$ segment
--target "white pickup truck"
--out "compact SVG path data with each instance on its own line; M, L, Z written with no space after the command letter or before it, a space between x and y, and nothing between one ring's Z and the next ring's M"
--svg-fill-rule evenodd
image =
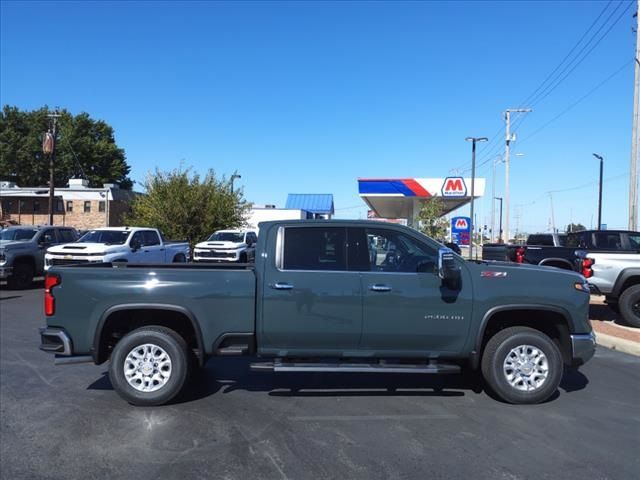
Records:
M157 263L186 262L190 254L190 248L188 242L178 242L165 240L159 230L150 228L130 227L107 227L90 230L75 242L49 248L45 256L45 270L56 265L64 265L83 264L93 262L97 263L118 261L132 263Z
M212 234L206 241L198 243L194 249L194 262L233 262L246 263L255 261L255 247L257 240L257 235L255 231L249 230L219 230Z

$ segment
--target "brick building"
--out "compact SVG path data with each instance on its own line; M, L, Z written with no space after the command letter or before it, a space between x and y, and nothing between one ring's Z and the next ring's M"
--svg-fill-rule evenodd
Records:
M54 224L74 227L79 230L83 230L107 226L118 226L122 225L124 214L129 211L131 202L139 193L127 190L121 190L117 184L104 184L102 188L88 188L88 181L81 179L70 179L68 188L55 188L54 207ZM18 187L15 183L3 181L0 185L0 219L5 223L14 223L26 225L48 224L49 192L48 187L37 188L27 187Z

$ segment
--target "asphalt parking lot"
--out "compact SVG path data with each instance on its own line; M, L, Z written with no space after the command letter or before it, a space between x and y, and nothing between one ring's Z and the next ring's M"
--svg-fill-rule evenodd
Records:
M129 406L114 393L106 374L106 365L54 366L51 356L39 351L38 327L43 325L41 288L24 291L0 290L0 477L4 479L85 478L319 479L468 478L505 479L633 479L640 473L640 358L600 348L595 358L579 372L568 372L557 395L547 403L534 406L512 406L498 402L483 392L481 383L466 375L445 377L326 374L284 374L249 373L247 359L211 360L196 385L178 401L165 407L143 408Z

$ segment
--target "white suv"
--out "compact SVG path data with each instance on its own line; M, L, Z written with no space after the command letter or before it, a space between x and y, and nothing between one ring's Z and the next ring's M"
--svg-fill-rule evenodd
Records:
M205 241L197 244L194 249L194 254L193 258L194 262L232 262L247 263L255 261L255 247L257 240L257 235L255 231L247 230L219 230L214 233Z

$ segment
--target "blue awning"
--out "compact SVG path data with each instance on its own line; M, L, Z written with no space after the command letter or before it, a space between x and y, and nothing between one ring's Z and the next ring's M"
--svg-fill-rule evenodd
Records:
M333 194L288 194L285 209L298 209L307 211L316 214L334 214L334 209Z

